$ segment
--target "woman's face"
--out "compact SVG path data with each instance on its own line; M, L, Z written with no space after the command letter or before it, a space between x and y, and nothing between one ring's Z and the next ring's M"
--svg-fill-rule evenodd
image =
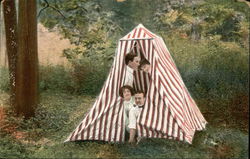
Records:
M145 72L149 73L150 71L150 65L146 64L141 67L141 69Z
M125 101L129 101L131 98L131 94L130 90L125 88L123 91L123 97Z

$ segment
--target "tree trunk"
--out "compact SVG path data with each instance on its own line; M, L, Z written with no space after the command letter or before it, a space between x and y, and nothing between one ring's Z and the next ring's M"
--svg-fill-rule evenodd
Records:
M38 102L38 59L37 36L37 20L36 16L37 12L36 4L36 0L19 0L18 19L18 56L17 65L16 88L16 103L15 108L17 115L24 115L25 118L28 118L34 116L35 112Z
M8 59L9 70L10 90L10 105L13 106L14 106L15 96L15 87L16 82L15 80L16 74L16 70L17 50L17 21L16 14L15 1L13 0L4 0L3 3L4 22L5 28L6 44L6 48Z

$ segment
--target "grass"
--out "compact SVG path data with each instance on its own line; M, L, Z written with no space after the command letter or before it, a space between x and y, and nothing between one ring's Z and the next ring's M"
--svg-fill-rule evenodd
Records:
M11 118L11 112L7 111L8 118L6 118L5 124L1 125L0 136L0 157L11 158L247 158L248 150L248 132L234 126L224 124L219 122L224 119L224 116L220 116L222 112L218 110L212 115L208 112L214 109L213 107L207 108L205 104L201 104L200 107L209 123L206 131L196 132L192 145L185 143L162 139L144 139L139 145L133 146L126 144L113 144L101 142L74 142L62 143L66 138L75 128L79 122L83 119L84 115L91 107L96 98L88 96L73 95L65 93L51 92L48 91L41 93L40 105L35 118L25 121L20 118ZM0 93L0 99L3 104L7 103L7 97L6 93ZM211 102L214 107L220 103L215 100ZM205 98L201 101L198 100L198 103L204 103ZM10 129L11 126L15 128ZM220 114L216 116L215 114Z

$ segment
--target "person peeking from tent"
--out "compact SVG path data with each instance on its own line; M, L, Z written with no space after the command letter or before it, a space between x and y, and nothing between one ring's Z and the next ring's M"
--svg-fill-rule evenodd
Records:
M140 63L140 59L136 54L131 51L131 52L126 55L125 58L125 63L127 66L125 80L124 85L128 85L132 87L133 85L133 74L134 70L137 70Z
M139 56L138 57L135 53L131 52L129 53L125 56L125 64L129 67L134 70L137 70L140 63L140 59Z
M129 113L129 124L128 126L130 130L129 143L135 143L136 132L137 122L136 122L139 115L144 107L145 99L145 93L143 91L139 90L137 91L136 91L134 96L135 100L135 104L134 104ZM138 139L137 139L138 141L140 140Z
M129 130L129 126L128 128L129 122L129 113L132 107L133 107L134 101L134 97L133 99L134 93L134 91L132 87L128 85L125 85L121 87L119 91L119 95L123 98L124 110L125 126L125 130L126 130L125 134L127 134L124 136L128 136Z
M151 67L149 61L145 59L143 59L140 61L139 70L141 70L145 72L150 73L151 71Z

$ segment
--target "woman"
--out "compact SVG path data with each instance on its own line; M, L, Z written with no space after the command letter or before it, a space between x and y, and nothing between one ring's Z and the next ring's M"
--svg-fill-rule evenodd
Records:
M145 59L142 59L140 62L140 64L138 68L143 71L147 73L151 73L151 67L149 61Z
M126 131L129 133L129 127L128 129L129 121L129 113L131 109L133 106L134 102L134 98L132 96L134 95L134 91L132 87L128 85L124 85L124 86L120 88L119 95L123 98L124 110L125 126Z

